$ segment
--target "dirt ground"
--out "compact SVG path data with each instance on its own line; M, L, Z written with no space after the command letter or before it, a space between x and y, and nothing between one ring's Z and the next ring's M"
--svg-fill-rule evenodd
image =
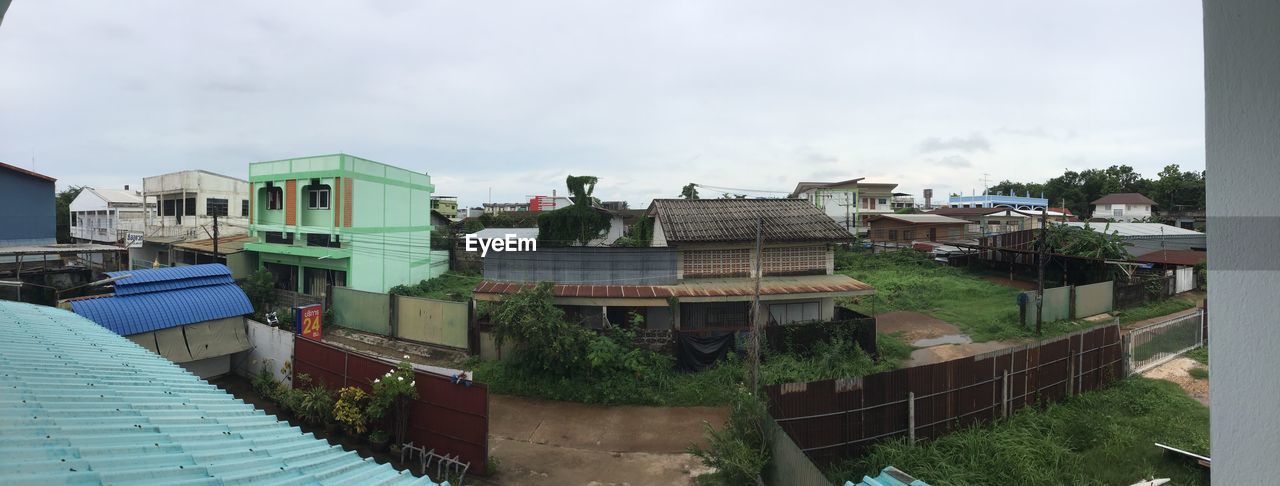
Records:
M1190 358L1184 357L1179 357L1143 373L1143 377L1166 380L1179 385L1188 395L1205 405L1209 407L1209 380L1191 377L1188 373L1189 369L1207 367Z
M1004 277L992 275L983 275L978 278L986 281L1021 290L1035 290L1037 286L1036 282L1021 280L1012 280L1007 277Z
M608 407L498 395L490 395L490 453L499 463L497 476L485 479L491 484L514 485L552 485L573 484L612 485L635 484L692 485L694 476L709 472L697 458L685 452L691 444L704 444L703 421L720 426L727 417L728 411L725 407L654 407L630 406Z
M890 334L899 332L903 333L904 340L910 343L923 339L928 339L951 335L958 335L963 333L956 326L947 322L921 313L909 311L893 311L876 315L876 323L877 331Z

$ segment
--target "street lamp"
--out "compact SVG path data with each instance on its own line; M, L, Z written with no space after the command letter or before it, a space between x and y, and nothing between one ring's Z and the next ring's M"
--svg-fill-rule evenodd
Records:
M132 277L132 274L126 274L99 280L64 289L60 289L52 286L21 281L14 281L0 280L0 286L19 287L19 293L22 286L31 286L52 289L55 295L55 304L61 301L61 292L68 291L86 287L94 287L103 285L127 278Z

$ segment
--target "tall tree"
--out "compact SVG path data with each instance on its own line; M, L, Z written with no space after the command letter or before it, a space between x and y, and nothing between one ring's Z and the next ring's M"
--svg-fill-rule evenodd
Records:
M70 186L56 194L56 239L58 243L71 243L72 239L70 235L70 214L69 205L79 194L82 190L84 186Z
M699 195L695 183L689 183L683 187L681 192L680 197L684 199L699 199Z

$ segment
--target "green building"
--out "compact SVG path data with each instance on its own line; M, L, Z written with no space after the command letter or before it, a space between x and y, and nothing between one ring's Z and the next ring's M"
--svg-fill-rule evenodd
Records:
M249 164L249 180L251 184L250 231L256 241L245 244L245 250L258 252L260 266L274 274L277 288L313 295L323 295L328 284L373 292L385 292L395 285L415 283L442 274L448 267L447 252L432 252L430 248L430 199L434 189L429 176L346 154L335 154Z

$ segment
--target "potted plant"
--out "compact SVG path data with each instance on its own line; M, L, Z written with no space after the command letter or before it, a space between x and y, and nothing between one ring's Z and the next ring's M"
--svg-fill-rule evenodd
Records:
M376 452L387 452L390 441L390 437L386 432L381 429L375 429L369 434L368 439L372 450Z
M409 413L409 407L412 400L418 398L414 370L406 355L405 359L383 376L373 381L369 410L369 416L372 420L391 421L393 444L398 447L404 443L408 427Z
M347 434L353 437L361 437L366 431L367 418L365 411L368 396L362 389L352 386L341 388L338 393L338 399L333 408L334 419L338 422Z
M333 393L323 386L315 385L303 391L300 395L298 414L303 421L313 426L325 428L331 435L338 426L333 420L333 408L335 400Z

